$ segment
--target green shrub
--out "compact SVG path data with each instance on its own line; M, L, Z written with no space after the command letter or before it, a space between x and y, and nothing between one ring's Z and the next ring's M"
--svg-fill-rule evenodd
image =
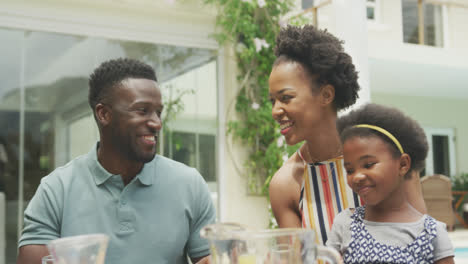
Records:
M452 185L452 189L455 190L464 191L468 191L468 173L461 173L461 174L454 177L453 176Z

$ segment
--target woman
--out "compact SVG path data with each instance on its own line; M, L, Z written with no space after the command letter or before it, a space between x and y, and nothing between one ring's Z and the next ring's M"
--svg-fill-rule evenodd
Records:
M340 138L336 128L337 112L354 104L358 96L359 86L357 80L358 76L350 56L344 52L341 41L326 31L308 25L303 27L288 26L281 31L278 37L275 51L276 59L269 79L270 97L272 104L272 116L279 123L281 132L290 146L305 141L302 145L275 174L270 184L270 200L274 215L280 227L301 227L314 229L317 233L317 242L325 244L335 216L345 208L359 206L361 202L346 183ZM419 177L412 177L413 181L408 181L407 193L411 204L421 212L426 212L419 183Z

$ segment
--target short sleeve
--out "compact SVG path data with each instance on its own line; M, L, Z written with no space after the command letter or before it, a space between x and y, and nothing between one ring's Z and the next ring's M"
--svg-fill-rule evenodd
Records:
M352 213L348 208L338 214L334 219L333 225L327 241L326 245L331 247L337 250L342 256L349 243L350 239L350 231L351 217Z
M24 213L24 228L18 246L20 247L33 244L46 244L51 240L56 239L60 237L60 224L62 203L63 199L60 199L61 195L61 186L54 186L53 182L49 181L46 181L49 175L41 180L41 183L32 199L29 203Z
M447 257L454 256L454 250L446 229L446 225L444 223L437 221L437 235L434 239L433 241L434 251L434 261L436 261Z
M195 181L194 186L191 187L195 190L194 194L195 196L192 204L195 211L194 215L194 219L192 219L190 226L190 236L188 241L187 252L190 258L195 258L202 257L210 254L208 241L200 236L200 232L203 227L210 224L214 223L216 219L216 214L214 206L212 201L210 192L206 183L200 174L194 169L196 173Z

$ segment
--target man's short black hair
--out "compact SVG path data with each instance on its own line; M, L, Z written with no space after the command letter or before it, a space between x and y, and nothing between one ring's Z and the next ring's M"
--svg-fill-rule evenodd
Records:
M109 96L109 93L112 87L122 81L128 78L142 78L150 80L157 81L157 78L154 69L149 65L134 59L124 58L118 58L120 59L115 59L104 62L97 68L94 71L91 75L89 81L89 94L88 99L90 107L94 110L97 103L101 102L105 98Z
M335 90L335 95L334 104L337 110L344 109L355 103L358 96L359 85L357 81L358 77L355 67L350 56L344 52L341 41L325 30L320 30L311 25L307 25L303 27L288 26L280 31L276 41L275 55L277 56L274 66L278 65L284 62L298 62L310 76L318 75L318 84L329 84L333 86Z
M348 139L356 136L361 137L376 136L388 143L395 157L399 157L401 153L396 146L394 142L382 133L369 128L353 127L359 124L367 124L380 127L391 133L400 143L405 153L411 157L411 167L410 171L421 171L425 166L425 161L428 150L428 144L424 131L417 122L399 110L395 108L371 103L363 106L356 110L352 111L348 114L339 118L337 122L337 127L343 144L347 138Z

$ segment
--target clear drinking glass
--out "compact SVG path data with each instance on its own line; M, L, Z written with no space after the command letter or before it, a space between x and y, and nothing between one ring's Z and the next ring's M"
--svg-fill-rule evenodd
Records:
M315 231L308 229L292 228L269 230L253 230L234 223L217 223L217 224L206 226L201 231L201 236L210 240L210 246L212 263L217 264L313 264L318 259L326 260L327 263L338 264L342 264L342 259L339 253L332 248L319 245L315 243Z
M48 256L44 256L42 259L42 262L40 263L45 264L54 264L54 260L52 255L46 255Z
M71 236L50 241L47 246L50 253L54 256L54 260L58 263L75 264L104 264L109 238L106 234L88 234L87 235Z
M288 244L280 244L273 246L270 252L271 263L273 264L277 264L294 263L294 258L293 253L294 255L294 249Z

